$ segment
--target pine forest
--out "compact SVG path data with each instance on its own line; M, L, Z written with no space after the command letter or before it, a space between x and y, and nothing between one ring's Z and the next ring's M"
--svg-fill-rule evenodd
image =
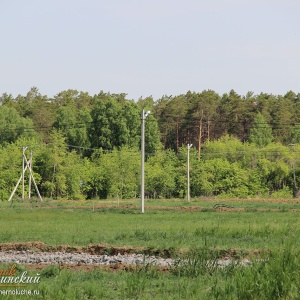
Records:
M105 199L110 198L127 199L139 197L140 189L141 141L141 110L151 111L145 122L145 195L149 198L186 198L187 182L187 167L188 145L192 145L189 151L190 185L190 197L235 197L239 198L270 197L297 197L300 184L300 95L290 91L283 95L275 95L264 93L256 95L250 91L245 95L240 95L233 90L228 93L221 95L211 90L206 90L173 96L164 96L155 101L151 96L136 100L128 99L126 94L110 94L102 91L93 96L76 90L65 90L50 98L42 94L34 86L26 95L13 96L5 93L0 98L0 200L7 200L19 179L22 171L22 149L26 148L32 155L32 167L35 180L42 196L54 199ZM29 177L26 172L25 188L28 189Z

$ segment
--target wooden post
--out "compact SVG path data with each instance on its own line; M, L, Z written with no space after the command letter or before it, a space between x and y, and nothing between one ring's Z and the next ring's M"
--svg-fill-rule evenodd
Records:
M25 153L27 147L23 147L22 167L22 173L11 195L10 196L8 201L11 201L18 187L22 180L22 198L24 201L24 182L25 172L27 169L28 167L30 175L29 176L29 199L31 195L31 180L32 180L36 189L36 191L41 201L43 201L39 191L37 185L33 176L32 167L32 157L33 153L31 151L31 156L29 162L27 159ZM25 165L26 162L26 167Z
M38 188L34 178L33 175L32 169L30 168L29 163L26 157L24 157L30 173L30 175L33 181L34 185L36 189L36 191L41 201L43 201Z
M31 196L31 176L29 176L28 192L28 197L30 200ZM32 159L33 153L31 150L29 164L29 168L32 168Z
M25 177L24 179L25 175L25 152L27 148L28 147L23 147L22 158L22 200L24 200L25 196L25 192L24 183Z

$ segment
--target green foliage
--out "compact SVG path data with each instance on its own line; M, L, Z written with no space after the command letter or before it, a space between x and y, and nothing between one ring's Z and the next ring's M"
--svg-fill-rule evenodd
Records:
M138 192L139 186L139 171L140 157L139 152L128 148L124 147L119 150L114 150L107 153L95 153L92 157L90 177L87 181L89 192L88 198L93 198L97 196L103 198L111 197L120 199L127 198L134 198Z
M238 163L230 163L229 161L217 158L206 161L202 163L202 168L197 170L201 173L193 177L192 186L195 185L195 190L200 190L200 193L208 196L215 195L225 195L233 197L244 197L251 194L249 188L253 182L249 176L249 173L241 168ZM257 182L254 182L257 188ZM253 186L251 190L254 190Z
M175 173L176 167L176 161L177 161L176 157L172 151L165 152L159 151L156 155L149 158L146 164L146 183L145 187L146 193L150 196L154 198L161 197L171 197L176 186L175 180L176 172Z
M216 299L223 299L231 295L232 298L241 299L271 299L298 299L300 291L298 283L299 277L299 257L298 252L292 245L284 245L286 246L278 251L272 251L269 256L259 260L252 260L250 267L239 267L233 268L231 273L228 278L224 278L222 284L216 284L212 289L212 295L214 295Z
M33 126L32 121L28 118L24 118L20 116L15 108L5 106L1 106L0 109L0 144L17 142L15 141L20 137L29 137L30 135L34 135Z
M0 196L2 201L8 199L16 184L21 174L22 166L22 154L21 149L14 144L10 144L5 147L0 147Z
M243 123L247 123L247 119L246 112L247 112L246 105L247 103L243 100L241 96L237 94L234 90L230 90L228 94L224 93L221 99L220 105L217 109L220 120L223 124L221 124L224 130L224 134L228 134L236 136L242 138L245 134L245 129Z
M218 257L218 253L215 251L213 251L206 246L202 248L198 248L190 250L181 257L175 260L175 262L171 269L172 274L179 277L184 277L193 278L201 276L208 274L212 274L216 272L218 268L217 261Z
M44 277L48 278L55 277L59 275L60 271L59 267L55 265L52 265L42 270L42 272L40 273L42 277Z
M241 164L245 157L245 153L248 153L248 146L246 143L242 143L241 141L234 137L229 135L226 135L215 141L207 141L204 146L203 153L202 153L204 160L210 159L219 158L225 159L231 163L239 161Z
M272 133L272 128L266 123L265 119L261 113L258 113L254 119L253 127L250 132L249 139L250 143L255 143L258 147L262 147L266 146L271 143L273 138Z
M189 142L194 145L190 152L190 179L192 196L248 197L265 195L290 194L297 198L300 184L300 161L297 157L298 148L299 96L290 91L284 97L265 94L255 95L250 92L243 98L233 90L221 96L210 90L199 93L189 91L185 94L164 97L155 102L152 97L140 98L138 102L126 99L126 94L113 94L101 92L94 96L75 90L62 91L52 99L42 96L34 86L25 96L20 95L15 98L4 93L0 99L1 103L0 112L1 151L0 168L0 198L6 199L17 180L21 170L21 148L27 145L34 153L34 174L42 194L50 198L67 199L115 198L120 199L136 197L139 193L140 179L141 109L151 110L151 114L145 119L146 179L145 184L147 197L184 197L187 190L187 163L186 146Z
M129 131L126 125L126 120L122 114L122 110L120 106L117 101L110 97L106 97L105 99L97 99L93 108L91 111L91 116L93 121L93 125L90 131L91 141L92 147L98 148L102 148L111 150L115 147L120 147L126 144L129 136Z
M150 114L146 119L145 124L145 149L146 159L149 155L153 155L158 150L162 150L162 146L160 140L160 135L157 121L153 115L154 114Z
M29 145L29 149L34 149L39 145L34 155L33 167L35 176L42 194L46 197L61 199L81 199L104 198L127 199L136 197L139 193L140 185L140 151L134 148L124 147L110 151L95 151L91 158L84 158L75 151L69 152L66 146L64 134L59 131L53 131L49 138L49 144L46 145L35 139L20 139L16 143L1 147L0 172L1 199L6 199L20 177L23 145ZM196 149L192 148L190 152L190 181L191 193L192 197L207 196L238 197L242 198L259 195L279 195L281 190L287 197L291 192L295 195L300 183L297 176L300 162L297 155L298 146L288 147L274 143L262 148L257 148L252 144L244 144L235 139L228 136L216 141L206 143L203 152L202 159L198 162ZM187 152L186 147L181 147L177 156L173 151L157 151L149 157L145 165L145 190L148 197L159 198L184 197L187 189L186 180Z
M121 113L123 118L124 118L126 123L126 127L128 131L127 142L126 140L126 145L128 148L132 148L134 149L139 147L140 143L140 131L141 127L140 122L140 111L138 107L134 102L128 101L122 107Z
M88 135L88 129L90 128L90 124L92 120L89 110L85 108L77 111L73 107L65 106L60 106L57 111L56 122L55 126L63 133L66 139L66 143L76 148L77 147L78 152L82 152L80 147L90 147L90 141Z

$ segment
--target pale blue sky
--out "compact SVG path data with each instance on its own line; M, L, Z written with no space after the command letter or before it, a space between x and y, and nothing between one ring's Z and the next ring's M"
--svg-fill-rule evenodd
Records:
M0 34L1 38L0 75L0 95L5 92L16 96L20 94L24 95L35 85L42 94L51 97L64 90L71 89L87 92L92 95L102 91L114 93L127 93L129 98L136 99L152 95L155 100L165 95L178 95L189 90L199 92L210 88L220 94L233 90L244 96L250 90L256 94L263 92L275 94L284 94L289 90L300 93L300 0L115 0L0 0Z

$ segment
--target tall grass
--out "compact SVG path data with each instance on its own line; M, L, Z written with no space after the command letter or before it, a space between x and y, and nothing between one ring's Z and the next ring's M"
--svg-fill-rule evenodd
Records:
M91 243L104 243L109 245L146 247L145 252L160 249L160 253L165 253L176 258L176 263L167 273L145 264L130 271L121 271L113 273L97 269L91 272L75 272L54 266L42 271L42 279L39 285L40 295L37 299L223 299L300 299L300 256L298 252L300 244L300 220L298 214L285 209L264 211L253 209L246 212L221 212L212 210L202 211L180 211L170 210L146 211L144 215L133 209L121 208L81 209L77 207L65 206L49 209L46 204L42 206L24 205L20 204L0 210L0 243L7 242L40 241L50 245L67 244L84 246ZM242 257L246 255L251 256L252 250L257 249L261 256L252 256L250 266L241 266L234 264L221 268L215 263L221 254L233 249Z
M259 259L253 257L251 265L242 266L236 263L221 268L214 262L216 258L211 250L207 247L192 250L183 255L173 267L170 272L162 272L159 268L144 264L144 266L134 268L129 271L110 272L97 269L89 272L81 271L76 272L53 266L49 267L41 272L41 280L38 286L29 286L28 288L39 289L40 295L34 299L71 299L179 299L222 299L265 300L288 299L300 299L300 289L299 285L300 275L300 258L297 247L290 243L286 243L276 251L272 251L266 256ZM33 299L28 296L21 299Z
M225 278L222 270L220 273L222 280L217 282L212 288L211 295L214 299L251 299L264 300L287 299L300 299L300 289L299 285L300 275L300 261L299 250L290 244L289 243L282 248L276 251L271 251L270 255L262 260L252 260L252 267L235 267L230 275L227 272Z
M89 244L105 244L119 246L130 246L165 249L179 249L198 248L208 245L212 247L224 249L235 248L251 249L255 248L264 249L275 248L282 243L283 238L292 238L300 234L300 220L297 213L291 212L231 212L221 213L213 211L206 212L196 211L149 211L143 215L138 213L122 214L119 210L103 209L94 211L86 209L60 209L13 207L0 210L0 243L13 242L40 241L50 245L66 244L83 246ZM295 240L296 245L300 245L300 240Z

